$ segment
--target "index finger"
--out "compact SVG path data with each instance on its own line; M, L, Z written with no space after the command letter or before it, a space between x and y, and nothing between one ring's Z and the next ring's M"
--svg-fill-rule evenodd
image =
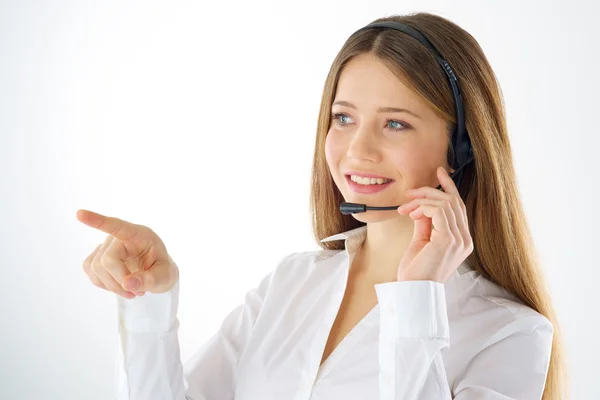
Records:
M125 241L133 239L139 232L138 226L129 222L113 217L106 216L87 210L81 209L77 211L76 216L79 221L89 226L102 231L120 240Z
M447 170L442 167L438 167L437 171L436 171L441 185L445 193L450 194L459 195L459 192L454 181L450 176Z

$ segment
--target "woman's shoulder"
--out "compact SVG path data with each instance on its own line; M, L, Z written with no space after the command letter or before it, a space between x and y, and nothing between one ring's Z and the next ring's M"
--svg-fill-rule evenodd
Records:
M542 332L552 336L553 328L551 322L543 315L523 302L518 296L474 270L468 267L457 273L451 289L447 295L449 316L451 320L467 325L471 324L479 329L473 329L473 333L480 331L495 336L498 340L520 332Z
M344 250L332 250L320 249L318 250L312 250L289 253L281 258L273 272L278 278L297 279L301 277L304 277L324 269L322 267L326 265L330 265L329 262L334 262L333 258Z
M493 378L500 382L504 379L543 382L549 362L553 339L553 326L546 317L524 303L515 295L476 271L463 269L449 284L446 292L450 333L450 346L442 351L449 381L457 392L479 380L483 382ZM509 375L518 370L517 374Z
M315 250L310 250L297 252L292 254L297 260L305 264L305 265L329 259L343 252L345 250L336 250L320 249Z

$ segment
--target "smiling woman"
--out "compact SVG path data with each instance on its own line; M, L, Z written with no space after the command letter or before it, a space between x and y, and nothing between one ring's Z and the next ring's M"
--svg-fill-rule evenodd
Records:
M436 331L443 340L435 339L432 330L394 340L396 359L380 358L380 374L384 368L394 370L397 398L415 398L458 399L491 398L566 399L566 375L560 330L541 268L536 257L517 187L499 84L479 44L468 32L442 17L425 13L377 19L373 24L398 23L417 32L410 35L394 29L375 28L358 30L346 41L329 70L322 98L314 153L311 204L315 238L323 242L323 238L359 237L356 245L327 240L321 246L327 250L346 250L351 266L349 280L372 282L410 281L416 288L396 287L408 304L398 305L414 311L421 289L433 296L445 294L449 302L447 312L419 309L423 314L402 322L432 327L448 325L455 332L453 338ZM451 140L457 122L457 109L445 69L450 67L458 80L466 125L475 156L474 162L464 168L465 178L457 189L448 178L455 155ZM371 299L367 294L360 299L347 293L331 332L353 325L362 315L354 303ZM339 204L344 201L381 206L404 204L397 210L372 210L348 216L339 212ZM457 318L470 312L466 306L454 303L456 297L482 301L482 309L469 319ZM503 322L500 313L488 321L500 298L513 315ZM493 343L499 331L512 332L501 342L488 347L478 347L477 340ZM429 40L449 64L440 67L440 60L421 42ZM416 280L443 283L443 288L417 288ZM471 272L455 280L450 278L458 266ZM368 178L373 175L392 179L386 184ZM538 316L526 325L517 315ZM434 189L440 182L446 193ZM419 355L418 347L430 349ZM423 34L424 41L412 36ZM335 347L336 337L328 339ZM387 387L381 379L381 392ZM410 386L425 381L424 386ZM472 333L462 332L468 326Z
M425 13L377 19L387 27L369 25L350 36L334 60L326 80L318 120L312 173L311 206L314 235L322 249L288 254L224 319L220 328L184 365L180 363L177 316L179 281L176 266L152 230L142 229L168 260L158 271L171 271L158 291L154 291L156 267L134 272L145 284L146 295L129 300L119 296L119 350L117 368L119 399L271 400L364 399L394 400L565 399L566 388L560 330L534 251L518 193L499 85L479 45L469 33L445 18ZM88 263L106 276L105 269L127 273L118 256L100 257L102 250ZM347 214L339 212L343 200L376 205L403 204L397 207ZM442 55L438 57L406 30L425 35ZM469 162L457 164L466 154L457 137L470 138ZM456 185L450 174L457 172Z

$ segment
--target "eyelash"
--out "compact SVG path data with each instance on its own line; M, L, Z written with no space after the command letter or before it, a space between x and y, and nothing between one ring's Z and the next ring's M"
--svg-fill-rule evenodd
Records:
M397 131L396 132L405 130L411 128L411 126L404 122L388 118L387 117L385 121L386 125L391 122L396 122L404 126L404 128L389 128L393 131ZM336 125L342 127L346 125L341 123L340 122L339 120L341 116L347 117L349 116L343 113L334 113L332 116L332 121L335 121Z

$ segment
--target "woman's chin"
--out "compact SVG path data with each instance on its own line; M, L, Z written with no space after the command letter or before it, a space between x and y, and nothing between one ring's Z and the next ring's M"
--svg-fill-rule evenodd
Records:
M404 217L404 216L398 213L397 210L368 210L361 213L351 214L355 219L361 222L366 223L373 223L385 221L389 220L393 218Z

